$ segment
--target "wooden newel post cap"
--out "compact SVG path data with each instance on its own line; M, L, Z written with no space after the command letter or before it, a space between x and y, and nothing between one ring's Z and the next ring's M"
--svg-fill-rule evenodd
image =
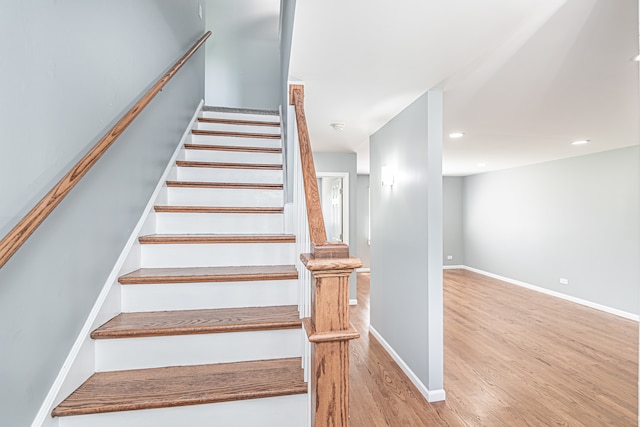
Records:
M311 254L301 254L300 259L309 271L353 270L362 266L362 261L358 258L354 257L338 258L318 258Z
M313 256L317 259L324 259L349 258L350 256L349 251L349 247L347 244L339 242L324 242L320 244L316 244L312 242L311 245L311 249Z

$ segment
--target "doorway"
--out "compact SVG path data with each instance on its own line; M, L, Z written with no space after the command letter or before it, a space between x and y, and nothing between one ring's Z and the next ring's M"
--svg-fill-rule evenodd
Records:
M319 194L324 218L328 241L339 242L349 244L349 173L341 173L317 172Z

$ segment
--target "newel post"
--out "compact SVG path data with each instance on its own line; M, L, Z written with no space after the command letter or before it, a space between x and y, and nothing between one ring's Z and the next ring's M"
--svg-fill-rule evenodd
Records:
M301 260L312 274L311 317L303 320L306 332L311 343L311 394L312 427L347 427L349 411L349 340L359 338L359 333L351 326L349 318L349 278L354 269L362 266L361 260L348 256L348 245L329 245L323 247L327 252L316 246L313 254L301 254ZM316 255L329 254L337 255L346 248L346 258L320 258Z

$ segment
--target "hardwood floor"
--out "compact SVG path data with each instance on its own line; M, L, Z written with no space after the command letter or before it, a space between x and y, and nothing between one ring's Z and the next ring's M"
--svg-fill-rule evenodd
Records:
M637 425L638 395L638 323L463 270L444 270L444 289L445 389L447 393L447 401L429 404L375 339L368 334L369 318L369 274L358 273L358 305L351 309L352 323L361 334L361 339L351 341L351 388L350 395L351 427L387 426L584 426L588 427L611 426L621 427Z

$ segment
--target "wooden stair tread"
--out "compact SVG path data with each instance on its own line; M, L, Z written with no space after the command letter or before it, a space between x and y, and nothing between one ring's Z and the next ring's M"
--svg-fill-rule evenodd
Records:
M205 206L172 206L156 205L154 208L155 212L164 213L223 213L246 214L280 214L284 212L284 208L276 207L227 207Z
M193 135L209 136L236 137L246 138L269 139L281 139L281 134L259 133L238 132L226 131L204 130L200 129L193 129L192 132Z
M120 277L118 282L124 285L145 284L166 284L187 283L220 282L258 281L279 280L290 280L299 278L295 265L277 265L275 266L251 266L229 267L202 267L180 268L142 268Z
M295 235L279 234L257 234L253 235L243 234L231 234L227 235L221 234L151 234L153 235L140 236L138 240L142 244L212 244L235 243L295 243Z
M300 328L302 323L297 306L272 306L268 307L257 307L168 311L121 313L91 333L91 338L96 339L145 337L236 332Z
M207 365L183 366L95 373L52 411L53 417L181 406L289 395L306 393L307 386L303 379L300 358L270 360Z
M198 122L206 123L229 124L237 125L256 126L260 126L279 127L281 122L275 121L267 121L245 120L237 119L217 118L199 117Z
M247 183L232 183L210 182L180 181L166 181L166 186L174 188L201 188L224 189L247 189L270 190L283 190L283 184Z
M201 110L206 113L209 112L221 114L225 115L226 119L228 113L234 114L249 115L256 115L266 117L271 116L275 119L279 119L280 113L278 109L250 108L225 107L221 106L209 105L204 105Z
M271 170L282 170L283 168L282 164L262 164L242 163L220 162L191 161L180 160L175 162L178 167L188 167L211 168L236 169L248 169Z
M282 148L268 147L255 147L235 146L219 145L197 144L191 144L187 143L189 144L184 144L184 148L190 150L201 150L224 151L244 152L259 153L269 153L278 154L282 153Z

